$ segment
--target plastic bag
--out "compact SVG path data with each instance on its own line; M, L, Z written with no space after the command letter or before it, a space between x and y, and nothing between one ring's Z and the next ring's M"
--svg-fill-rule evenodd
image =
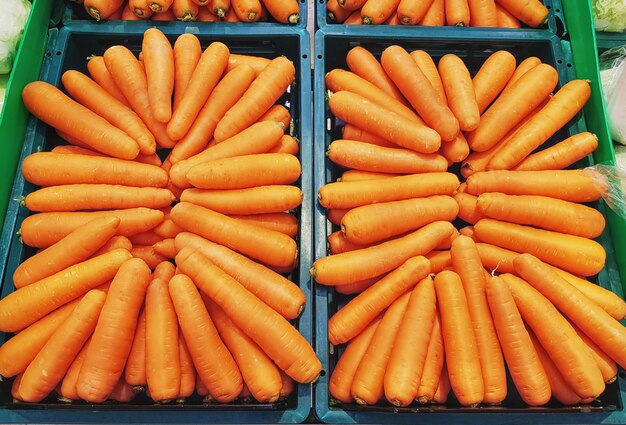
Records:
M626 219L626 168L619 165L611 164L597 164L593 166L585 168L584 170L590 172L593 177L599 191L603 193L602 197L607 205L617 214L621 217Z
M626 145L626 46L620 46L606 51L600 57L600 72L608 119L609 128L614 141Z
M594 24L596 31L617 32L621 32L626 31L626 0L594 0L593 2Z
M0 74L4 74L9 73L12 68L18 45L23 33L31 8L31 3L26 0L0 0Z

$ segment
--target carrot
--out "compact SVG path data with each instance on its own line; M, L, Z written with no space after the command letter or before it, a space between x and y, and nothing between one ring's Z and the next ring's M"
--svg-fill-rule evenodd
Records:
M174 64L174 88L173 109L177 108L188 85L192 75L199 61L202 54L201 46L197 37L192 34L182 34L177 38L173 48Z
M52 153L68 155L82 155L99 157L110 158L104 154L85 148L75 145L60 145L62 146L57 146L50 151ZM160 158L156 154L148 155L144 155L140 153L133 161L139 162L145 164L153 165L159 167L162 165ZM63 138L67 140L66 137L69 137L64 134ZM74 142L78 142L75 139Z
M329 393L336 399L344 403L349 403L354 400L351 393L351 388L355 373L371 342L375 332L381 321L383 315L380 315L369 324L367 328L349 342L345 350L336 364L329 381Z
M268 153L285 153L297 156L300 150L299 141L297 138L287 135L283 135L279 141L275 146L265 152Z
M237 279L243 286L270 307L286 318L295 320L302 311L305 303L305 295L299 287L287 279L264 266L253 261L223 246L208 241L192 233L182 232L174 238L178 252L185 247L190 247L197 250L232 277Z
M207 398L212 397L207 394L209 394L208 389L204 384L201 379L199 375L196 375L196 391L199 396L204 397L203 403ZM243 392L243 387L242 390Z
M338 181L345 182L358 181L369 180L373 180L393 177L397 177L399 175L394 174L373 172L357 170L348 170L343 173Z
M38 402L44 399L56 386L62 379L70 365L94 330L107 296L103 291L94 290L87 293L64 322L57 328L24 373L19 388L19 393L23 400L29 402Z
M136 392L142 391L148 386L146 371L146 311L144 306L139 315L132 344L125 366L124 376L125 382L132 386Z
M497 27L497 21L496 4L494 0L468 0L468 4L470 13L470 26L475 27Z
M360 293L372 286L384 276L385 275L379 276L373 278L367 279L350 284L343 285L339 285L335 286L335 292L342 294L355 294Z
M25 199L25 206L32 211L45 212L87 210L97 210L121 208L133 208L138 207L159 208L169 205L174 200L174 196L168 189L158 188L142 188L113 185L77 184L73 185L55 186L40 189L27 195Z
M486 287L486 293L498 338L509 370L514 383L523 401L531 406L539 406L547 403L551 396L551 384L534 345L527 331L513 296L506 281L499 277L490 277Z
M473 226L466 226L460 229L459 230L459 234L462 235L466 236L473 240L475 242L480 242L478 238L476 237Z
M497 0L500 5L510 13L524 23L532 27L537 27L545 25L548 19L548 9L538 0L526 0L522 1L504 0Z
M237 326L257 344L282 369L293 379L302 383L309 383L317 378L321 370L321 364L309 344L300 333L279 314L256 297L235 280L216 266L206 257L191 248L183 248L176 257L176 262L182 271L190 275L199 288L224 310L233 322ZM282 343L289 340L289 344Z
M136 259L130 259L121 266L112 283L106 300L86 354L77 382L77 390L80 397L86 401L95 402L103 402L114 388L123 372L125 363L133 342L139 311L143 302L150 277L150 270L142 260ZM133 285L128 285L128 280L133 281Z
M396 268L412 257L428 253L443 240L452 234L453 227L450 223L439 221L427 225L416 231L405 236L370 247L359 250L331 256L316 260L311 268L310 273L319 284L329 285L347 284L380 275Z
M555 88L558 80L558 75L555 69L549 65L539 64L520 77L518 81L509 88L505 88L503 92L487 110L481 118L478 128L468 135L468 141L472 149L479 152L483 152L494 146L512 128L537 107Z
M175 267L170 261L166 261L159 264L154 270L152 275L152 279L159 279L168 282L175 274Z
M230 7L221 20L223 22L240 22L235 10L234 7Z
M228 402L234 400L242 390L242 379L238 368L232 356L222 341L209 314L204 305L202 298L194 284L188 276L181 274L175 276L169 283L170 296L173 302L183 335L199 377L213 398L220 402Z
M139 145L141 154L152 154L155 152L156 144L154 137L136 113L125 105L112 96L96 83L85 75L77 71L69 70L64 73L62 77L62 81L65 88L68 92L76 101L97 114L119 129L123 131L132 138Z
M527 122L494 156L489 162L487 169L510 169L519 163L557 131L573 118L582 108L590 96L590 83L585 80L573 80L561 88L550 100L547 105Z
M180 388L178 393L177 402L182 403L187 398L193 395L195 389L196 373L191 356L187 347L187 345L181 332L179 331L178 339L179 345L179 353L181 374L180 383Z
M447 170L447 161L442 156L435 154L424 154L405 149L401 149L378 146L362 142L340 139L332 142L328 148L327 155L331 161L343 167L366 171L402 174L436 172L442 172Z
M40 81L29 83L24 89L22 95L25 106L32 114L46 123L85 142L89 147L112 156L124 159L134 159L139 152L139 147L133 139L121 130L110 124L103 118L66 96L59 90L50 84ZM53 109L49 105L59 106Z
M161 223L153 229L153 232L163 238L163 239L172 238L182 231L182 228L178 226L168 217Z
M214 15L220 18L224 17L227 12L230 8L230 0L210 0L207 6L208 10Z
M330 98L329 105L332 113L341 119L387 140L392 141L400 146L424 153L434 153L439 147L440 143L438 134L415 120L410 120L376 104L359 95L344 91L335 92Z
M96 20L96 21L105 20L109 18L112 15L122 6L123 2L122 0L86 0L83 5L88 14Z
M346 25L362 25L361 8L353 12L346 18L342 22ZM333 18L331 18L331 11L328 14L330 20L333 21ZM327 3L334 3L335 0L328 0ZM342 15L337 15L339 14L335 12L333 16L338 16L342 17ZM336 22L341 22L339 19L335 17ZM341 10L343 8L337 7Z
M282 124L286 130L289 128L291 123L291 115L289 111L286 107L282 105L276 104L269 108L266 113L261 116L256 122L274 121Z
M384 314L356 370L354 376L351 387L351 394L357 403L362 405L369 404L376 404L384 394L384 377L393 345L412 292L408 291L395 300Z
M150 8L147 0L129 0L128 5L129 8L135 16L141 19L147 19L152 16L153 12Z
M13 281L16 289L26 286L83 261L90 257L100 249L116 233L120 220L116 217L102 217L80 227L48 249L27 259L18 266L13 275Z
M22 329L38 320L57 308L108 281L113 277L123 262L131 257L127 250L116 250L98 257L84 261L13 292L0 301L0 329L4 332L13 332Z
M84 344L80 351L70 365L62 381L60 393L61 397L59 400L60 402L67 401L71 402L79 399L76 388L76 384L80 370L84 361L85 356L91 340L91 336Z
M459 402L464 406L473 405L481 402L484 398L485 387L481 373L481 366L476 339L472 327L472 323L466 298L461 280L456 273L449 271L443 271L435 276L435 288L440 309L442 333L444 341L446 360L451 386Z
M501 28L521 28L521 23L516 17L512 15L505 9L499 4L496 1L496 8L497 26Z
M483 402L491 404L501 403L506 398L506 373L502 354L487 301L485 290L486 284L484 271L476 245L469 237L459 236L452 242L451 257L454 270L460 277L466 297L474 334L477 344L484 385L484 395Z
M251 67L255 72L257 76L264 70L271 61L271 60L263 57L257 56L253 56L230 53L226 72L229 72L239 65L245 64ZM231 8L228 13L233 9Z
M187 178L193 186L204 189L243 189L257 186L290 184L294 182L300 177L301 169L299 159L289 154L257 154L230 158L225 158L213 161L208 161L193 167L187 172Z
M439 96L424 74L406 50L399 46L390 46L381 54L381 62L384 69L425 122L438 133L443 141L451 141L459 134L459 123L450 109Z
M491 55L483 64L475 76L472 81L476 96L479 112L482 114L488 107L499 95L510 80L516 69L516 61L514 56L506 50L499 50ZM490 2L494 4L493 0L472 0L471 4L482 2L486 4ZM495 23L490 25L479 25L482 26L495 26Z
M551 267L553 271L582 293L588 298L596 303L606 311L610 315L617 320L622 320L626 315L626 302L614 293L611 291L593 283L555 267Z
M172 150L171 159L174 163L188 158L201 152L212 137L217 124L224 115L237 101L243 94L255 78L255 74L251 67L244 64L226 74L224 78L217 84L200 111L196 120L192 125L188 132L176 145Z
M176 19L185 22L196 21L200 10L200 7L196 1L192 0L174 0L172 4L171 9Z
M438 67L439 72L446 95L449 107L458 121L461 130L466 131L473 131L478 127L480 120L480 113L470 74L462 59L453 54L446 54L440 59Z
M433 0L431 5L419 24L423 26L444 26L446 22L445 13L445 0Z
M363 97L403 117L417 122L423 125L423 121L406 105L406 101L401 101L396 98L363 77L351 72L340 69L334 69L325 75L326 88L334 92L347 91Z
M156 253L152 245L134 245L131 251L132 256L139 259L143 260L152 270L156 268L159 263L169 260L165 257Z
M552 146L534 154L529 155L516 166L512 169L522 171L545 170L559 170L567 167L582 159L593 152L598 147L598 140L595 134L584 132L570 137Z
M289 377L289 376L285 374L285 372L279 369L279 371L281 378L282 382L282 386L280 394L280 398L281 400L285 399L290 396L293 392L295 388L294 380Z
M473 195L466 193L460 192L454 195L454 199L458 205L458 217L470 224L474 224L485 217L477 207L477 197Z
M606 254L601 245L594 241L577 236L563 234L490 219L483 219L475 224L475 230L479 240L504 248L532 254L549 263L570 272L585 276L596 275L604 265Z
M616 380L618 369L616 362L610 357L582 331L576 326L570 322L570 323L578 335L588 347L601 372L605 383L610 384Z
M383 240L423 226L436 221L451 221L457 216L458 208L454 199L446 196L434 196L426 198L418 198L392 202L367 205L355 208L346 213L341 222L342 231L349 242L364 245Z
M49 186L87 183L112 184L141 187L164 187L167 183L167 173L153 165L139 163L113 158L88 156L84 155L68 155L46 152L38 152L30 155L24 159L22 166L22 172L26 180L38 186Z
M524 75L529 71L534 68L538 65L542 63L540 59L536 57L532 56L527 58L520 62L503 91L507 90L515 83ZM498 8L502 7L498 4L497 4Z
M360 8L353 12L348 9L343 7L339 4L338 0L328 0L326 3L326 15L329 22L334 23L343 23L351 14L355 14L358 10L358 19L359 23L361 22L360 13Z
M277 21L281 23L296 24L300 21L300 16L299 2L296 0L263 0L263 3L272 17Z
M396 10L400 0L367 0L361 10L362 20L364 24L383 24L394 12Z
M450 251L448 250L440 251L434 250L424 256L430 261L431 265L431 273L438 273L448 267L452 267L452 261Z
M536 337L531 331L529 334L530 338L547 377L551 390L552 395L561 403L565 405L574 405L579 403L581 399L566 382L556 366L539 342Z
M133 245L153 245L158 242L162 241L164 238L158 235L151 230L151 231L146 232L131 236L129 239Z
M589 238L597 238L605 228L605 218L595 209L583 205L542 196L526 196L522 195L514 196L497 193L484 193L478 197L477 206L478 211L483 215L490 218L520 224L528 225L563 233Z
M430 272L430 263L423 257L412 257L395 270L364 291L331 317L328 323L328 336L330 344L337 345L349 341L365 329L372 320L402 294L413 287Z
M176 17L175 17L171 8L170 6L166 11L162 12L154 12L151 18L152 21L176 21ZM163 3L163 0L153 0L151 7L158 1ZM171 4L171 1L167 0L165 0L166 2Z
M342 129L342 137L343 139L359 141L385 147L395 147L399 146L392 142L361 129L351 124L346 124Z
M231 7L235 12L238 18L242 22L255 22L259 20L261 15L263 6L259 0L231 0Z
M444 143L441 145L440 152L446 159L449 165L453 163L460 162L466 159L470 153L470 149L466 139L461 132L459 134L453 141Z
M279 400L282 382L278 368L259 346L238 327L232 321L221 308L206 296L205 303L219 333L227 347L234 357L241 372L243 380L253 396L257 401L273 403Z
M524 321L531 328L543 347L554 362L566 381L581 398L596 397L604 391L604 383L601 373L588 348L567 321L550 301L534 288L524 281L511 274L500 275L509 287Z
M232 218L254 225L285 234L290 237L294 238L297 236L299 229L299 225L297 217L289 213L281 212L277 213L258 214L244 215L231 215Z
M272 60L268 66L264 69L252 83L240 99L225 114L216 127L214 137L219 143L237 134L254 123L278 100L293 81L295 74L295 69L293 63L285 57L279 57Z
M433 0L423 0L417 1L401 0L397 8L397 12L400 23L404 25L417 25L427 13L433 2Z
M449 26L457 26L466 27L470 26L470 15L469 0L445 0L445 4L446 24Z
M120 377L113 390L108 397L108 399L120 403L128 403L134 399L136 395L131 386L126 382L123 377Z
M412 291L404 316L397 333L385 372L384 387L386 397L394 406L408 406L416 398L420 380L425 364L434 320L436 313L436 299L433 279L429 276L420 281Z
M101 56L92 56L88 58L87 67L89 73L93 80L97 82L101 87L120 102L129 107L130 107L130 103L126 99L124 95L117 86L112 76L105 65L104 58Z
M172 7L173 1L174 0L150 0L149 5L152 11L156 14L164 13L172 10L171 5ZM170 20L174 20L176 19L172 19Z
M138 21L145 20L149 18L140 17L134 13L134 8L131 8L130 0L129 2L122 6L121 14L117 12L109 17L109 20ZM151 10L148 6L147 2L143 2L139 7L144 6L148 8L149 13L150 17L153 14ZM138 12L142 14L142 9L137 8ZM114 15L119 14L119 17Z
M518 253L507 249L501 248L497 246L482 242L475 243L482 261L484 267L500 273L514 273L513 261L518 254Z
M142 47L143 60L145 68L150 106L153 117L160 122L166 123L170 120L172 113L172 96L174 88L174 55L172 46L169 41L161 31L156 28L150 28L144 32Z
M174 238L169 238L158 242L152 245L152 247L155 253L160 256L171 259L175 257L176 253L174 242Z
M428 53L423 50L413 50L410 54L413 59L432 86L435 91L443 102L447 103L445 92L437 67L432 58Z
M439 315L437 307L433 320L432 328L427 350L424 366L422 371L416 396L416 400L420 403L427 403L433 400L439 384L440 378L444 365L444 350Z
M478 195L488 192L499 192L511 195L528 195L545 196L572 202L591 202L599 199L607 191L607 183L601 175L589 170L572 170L520 171L512 171L501 170L476 173L468 177L467 181L469 194Z
M621 342L625 340L626 330L622 325L599 306L584 296L581 292L569 285L565 284L565 281L540 260L528 254L523 254L514 259L514 266L517 273L548 299L565 315L585 333L589 338L622 367L626 364L626 350ZM589 397L593 395L578 394L582 397Z
M321 205L326 208L351 208L374 203L395 201L437 195L451 195L459 185L457 176L450 173L428 173L419 175L411 175L368 181L344 182L327 184L318 190L318 199Z
M435 403L441 404L445 404L449 396L451 385L449 376L446 364L444 363L443 367L439 381L438 386L432 400Z
M345 9L351 11L351 12L361 8L366 2L366 0L339 0L339 6L340 6Z
M169 293L167 281L156 278L149 285L145 296L146 326L145 355L147 384L150 391L150 397L155 401L164 403L178 397L181 383L180 351L178 337L178 319Z
M343 232L338 231L330 234L327 238L328 252L332 255L353 251L365 248L376 244L362 245L354 243L348 241Z
M346 56L346 61L347 65L351 71L360 77L371 83L393 98L406 105L406 101L398 89L385 72L378 60L366 49L360 46L356 46L349 51ZM360 3L364 3L362 0Z
M275 122L262 122L254 124L247 129L229 139L209 147L204 151L185 160L180 161L173 165L169 173L172 181L175 185L181 188L185 188L191 186L186 177L189 170L194 166L210 161L231 157L265 153L272 147L277 145L284 132L283 127ZM256 142L250 143L252 136Z
M65 320L71 313L79 300L75 300L60 307L32 324L5 342L0 348L0 375L7 378L23 373L49 339L54 332Z

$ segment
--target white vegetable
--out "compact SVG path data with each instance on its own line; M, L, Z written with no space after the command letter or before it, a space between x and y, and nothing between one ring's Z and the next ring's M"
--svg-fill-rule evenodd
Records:
M626 0L593 0L593 10L595 21L595 29L598 31L621 32L626 30Z
M618 66L602 71L601 76L607 111L608 121L612 139L617 142L626 145L626 60L622 60L621 62L617 62Z
M10 72L19 42L21 39L31 8L31 3L26 0L0 0L0 74L4 74Z

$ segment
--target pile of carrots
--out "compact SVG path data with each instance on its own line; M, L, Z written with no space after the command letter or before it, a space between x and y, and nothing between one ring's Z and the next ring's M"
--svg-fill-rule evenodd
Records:
M586 204L599 200L609 188L606 179L596 170L571 168L597 148L597 138L591 133L576 134L547 148L546 142L579 113L591 94L588 81L572 80L553 93L558 83L557 70L532 56L519 63L508 51L493 52L473 77L461 58L449 53L436 61L425 51L408 52L400 46L388 46L379 59L361 47L350 49L345 60L350 70L332 69L326 76L329 110L343 126L341 139L331 142L326 155L343 172L338 179L319 188L318 202L327 209L327 219L340 229L328 236L329 256L315 260L310 273L319 285L333 286L337 293L351 295L328 321L328 343L337 346L346 344L330 378L329 392L338 402L368 405L387 402L402 407L418 403L445 403L451 395L463 406L507 403L507 370L523 402L536 407L555 399L566 406L590 402L602 395L606 384L615 381L619 366L626 367L626 329L618 322L626 316L626 303L613 293L585 279L602 271L607 254L595 240L605 229L603 214ZM448 169L458 163L465 183Z
M341 23L349 25L373 24L392 25L450 26L477 27L520 28L525 25L534 29L546 25L548 18L548 8L539 0L327 0L326 8L328 23Z
M33 213L22 222L21 237L26 245L41 249L17 267L13 275L16 290L0 301L0 331L16 334L0 347L0 374L5 378L14 377L12 395L17 400L39 403L55 391L61 400L100 403L110 399L126 403L142 390L155 402L184 401L196 393L209 402L228 403L240 398L271 404L293 392L294 382L309 383L316 379L322 368L311 346L290 321L296 321L307 301L301 288L286 277L298 264L297 237L299 222L295 214L304 196L296 184L300 175L297 139L284 134L291 120L288 110L277 103L296 77L294 66L286 57L270 59L230 54L228 46L216 41L202 51L199 39L189 34L180 35L173 46L159 29L145 31L139 59L124 46L113 46L87 64L92 78L72 69L64 74L61 81L69 96L47 82L30 82L22 93L27 110L52 127L70 144L27 156L21 168L26 180L40 188L27 195L23 202Z
M90 16L98 21L103 20L139 20L172 21L176 20L187 21L212 22L258 22L273 21L286 24L297 24L300 19L300 12L298 0L70 0L75 3L82 4L85 10Z

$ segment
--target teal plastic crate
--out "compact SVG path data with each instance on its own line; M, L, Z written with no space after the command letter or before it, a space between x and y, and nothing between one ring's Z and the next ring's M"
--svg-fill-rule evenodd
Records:
M69 406L57 402L53 395L38 404L12 403L10 389L13 379L0 381L0 423L95 423L102 424L125 423L300 423L308 418L311 408L311 385L298 385L291 396L286 401L273 404L251 404L203 405L200 398L193 398L183 405L155 405L143 395L129 404L111 404L95 405L78 402ZM209 30L205 27L196 27L194 32L205 48L211 41L222 41L235 53L274 57L283 55L293 61L296 68L296 81L280 101L289 108L293 119L293 135L300 140L300 160L302 164L302 174L298 182L304 194L302 206L297 210L300 220L298 243L300 258L299 265L290 277L308 295L304 311L294 324L309 343L313 341L313 311L311 280L308 273L313 255L312 230L312 124L309 38L305 31L292 28L271 28L261 38L252 28L232 34ZM59 87L62 72L72 68L86 73L86 58L92 54L102 54L106 48L120 43L137 53L141 46L143 30L129 25L124 32L108 33L94 33L91 28L82 29L78 24L61 30L47 53L52 60L46 64L42 79ZM9 249L1 252L7 265L1 289L3 297L14 291L12 276L16 268L23 259L33 254L34 250L22 244L17 231L22 221L29 213L18 199L34 190L34 186L24 180L18 170L13 187L11 209L6 221L11 221L0 237L1 246ZM61 142L54 131L42 122L31 116L22 153L22 159L33 152L50 149ZM173 41L181 32L179 26L163 29L166 35ZM0 334L0 342L8 335Z
M320 421L327 423L350 423L443 424L460 423L503 424L573 424L626 423L626 373L621 369L617 381L609 386L598 402L582 407L565 407L555 402L540 408L525 407L509 379L509 397L499 406L480 406L476 408L464 408L451 398L445 406L435 406L414 404L406 408L397 408L385 402L373 406L343 405L331 399L328 392L329 378L344 346L334 347L328 343L328 320L350 297L335 293L332 287L315 285L316 329L316 349L325 373L315 386L315 412ZM450 28L446 34L436 31L422 33L419 38L407 33L374 34L366 29L356 28L348 33L319 30L315 38L314 111L314 188L315 192L323 185L338 178L342 170L326 159L325 152L331 141L340 138L340 125L330 113L325 97L324 75L334 68L346 69L345 56L352 47L363 46L378 57L387 46L397 44L409 50L424 49L437 59L447 53L454 53L462 57L473 75L486 58L495 51L502 49L510 51L519 61L529 56L536 56L557 68L561 85L574 78L571 56L564 50L558 37L545 32L545 36L521 39L510 31L494 30L477 32L469 36L460 29ZM616 257L611 238L611 233L608 228L598 240L607 250L607 265L597 277L598 283L623 297ZM327 256L326 237L338 228L326 220L325 209L316 202L314 215L315 225L315 259ZM581 113L547 143L554 142L586 129L585 118ZM576 166L593 164L594 158L588 157ZM606 215L606 207L601 201L597 207Z

